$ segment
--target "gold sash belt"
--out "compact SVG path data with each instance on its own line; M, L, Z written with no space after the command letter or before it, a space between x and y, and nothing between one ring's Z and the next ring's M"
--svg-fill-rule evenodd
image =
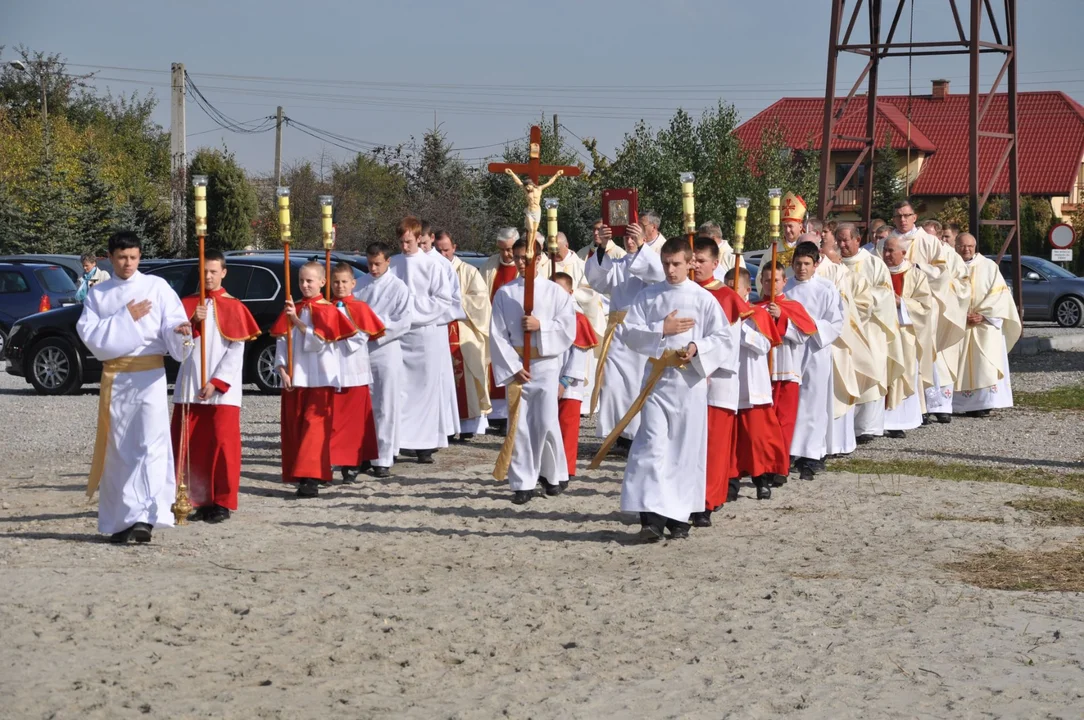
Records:
M607 326L603 338L597 364L591 398L589 415L596 412L604 375L605 362L617 327L624 322L627 311L612 311L607 316Z
M92 464L88 481L87 496L92 497L99 485L102 476L111 424L110 406L114 379L118 373L134 373L164 368L164 357L160 355L148 355L135 357L123 357L104 362L100 386L97 430Z
M607 437L602 446L589 465L589 469L597 469L617 439L636 415L640 412L648 397L666 369L671 368L683 368L684 364L679 355L679 350L671 349L665 351L660 358L649 358L648 363L652 366L652 370L645 383L639 395L626 413Z

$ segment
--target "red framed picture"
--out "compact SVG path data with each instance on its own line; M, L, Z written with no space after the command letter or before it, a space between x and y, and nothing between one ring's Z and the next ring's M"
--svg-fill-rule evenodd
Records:
M627 226L638 222L638 191L634 189L607 189L602 192L602 215L603 223L611 229L613 236L620 237L625 235Z

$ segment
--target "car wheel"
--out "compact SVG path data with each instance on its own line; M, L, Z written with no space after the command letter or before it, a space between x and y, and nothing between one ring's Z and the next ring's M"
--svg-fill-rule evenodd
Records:
M0 330L0 358L3 358L5 349L6 349L7 337L6 333L2 330Z
M29 354L26 369L31 383L39 394L48 395L63 395L75 393L82 386L82 373L75 348L67 341L61 338L48 338L34 346Z
M1074 297L1067 297L1060 300L1055 307L1055 319L1059 326L1068 328L1079 327L1084 317L1084 303L1080 298Z
M276 342L272 339L265 339L260 346L252 354L252 360L253 366L251 376L262 394L279 394L281 390L281 379L275 370Z

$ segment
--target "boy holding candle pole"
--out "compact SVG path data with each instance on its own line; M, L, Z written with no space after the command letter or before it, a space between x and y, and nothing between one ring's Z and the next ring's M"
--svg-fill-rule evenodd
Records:
M346 263L338 263L332 270L331 290L334 304L357 332L335 343L340 362L340 386L333 399L333 413L330 458L331 466L340 468L344 483L354 483L360 472L367 469L378 456L376 428L370 391L372 377L368 349L369 341L379 339L385 332L385 326L368 305L353 295L356 284L353 267Z
M270 331L277 339L275 364L283 384L281 408L282 468L283 482L297 483L297 497L317 497L320 483L331 482L330 442L332 433L334 392L341 387L341 369L336 343L355 334L358 330L321 294L326 281L324 266L317 262L307 262L298 272L298 284L302 299L297 303L287 297L284 310ZM287 362L286 333L292 333L294 354L292 368Z

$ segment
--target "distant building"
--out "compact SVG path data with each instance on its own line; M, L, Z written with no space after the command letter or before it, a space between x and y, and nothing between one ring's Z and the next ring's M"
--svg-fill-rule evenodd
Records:
M889 135L900 160L899 174L911 177L911 193L921 217L934 216L949 198L969 196L968 143L969 99L966 94L950 95L948 80L934 80L931 95L880 96L877 101L876 148L883 148ZM1067 217L1084 201L1084 106L1060 91L1018 92L1019 176L1020 195L1046 198L1056 216ZM734 132L747 150L759 146L764 130L780 123L786 145L793 150L820 149L822 143L824 98L784 97L738 127ZM860 151L861 143L835 140L832 147L831 190L845 179ZM836 124L837 134L855 137L864 136L866 126L866 97L856 96ZM841 218L856 219L865 181L864 167L859 169L845 188L834 212ZM979 185L984 187L997 164L1007 140L983 138ZM995 94L981 130L1005 133L1007 93ZM991 194L1008 193L1008 174L1003 172ZM907 167L908 147L911 161Z

